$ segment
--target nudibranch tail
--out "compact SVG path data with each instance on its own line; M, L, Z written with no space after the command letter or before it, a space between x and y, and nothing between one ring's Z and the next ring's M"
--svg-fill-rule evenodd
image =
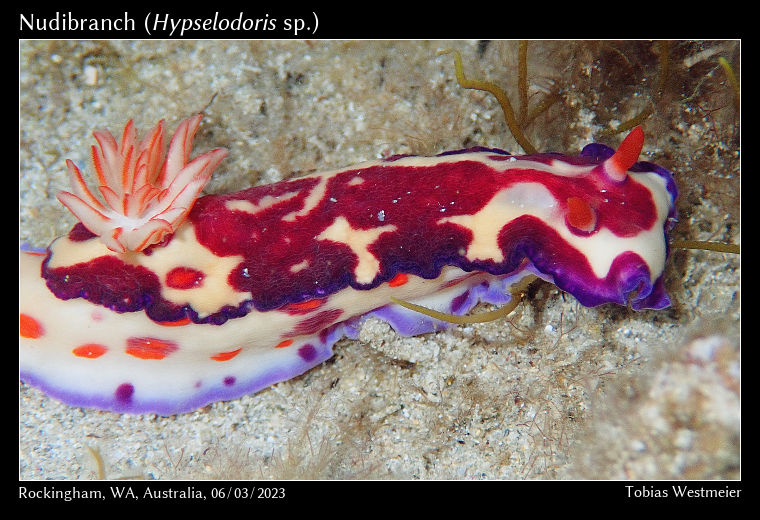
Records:
M81 172L72 161L66 160L72 192L62 191L57 194L58 199L76 216L89 231L98 236L110 250L121 253L128 251L141 251L151 244L158 243L168 234L174 232L184 219L216 167L227 154L227 150L219 148L203 154L188 162L194 136L200 124L203 114L198 114L181 122L169 145L166 157L162 165L165 124L162 120L136 145L137 133L132 120L126 123L120 145L108 131L93 132L99 147L92 146L92 161L99 185L98 190L104 201L98 200L89 189Z
M75 188L61 199L84 215L84 223L106 233L96 237L80 224L51 244L46 257L21 253L19 355L22 379L69 403L123 412L172 414L193 410L210 402L235 398L300 374L331 357L334 343L342 337L357 338L362 321L371 315L386 321L403 336L421 334L451 326L436 317L467 314L478 302L514 306L523 285L534 276L555 284L589 307L609 303L659 309L669 304L663 281L669 231L675 219L676 186L668 170L638 159L644 137L640 129L631 133L617 151L591 143L577 156L538 154L516 156L494 148L458 150L431 157L399 156L221 195L207 195L193 202L210 172L227 153L223 150L208 152L188 163L191 141L201 119L197 116L183 122L172 140L160 174L156 174L164 126L160 123L137 147L134 127L128 123L120 147L107 132L95 135L101 150L93 155L105 203L92 196L74 165L69 168ZM116 224L128 218L145 220L138 226ZM163 235L163 241L139 250Z

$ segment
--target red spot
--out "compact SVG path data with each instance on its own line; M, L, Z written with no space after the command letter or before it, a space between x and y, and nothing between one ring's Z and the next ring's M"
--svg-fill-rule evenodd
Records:
M388 284L391 287L396 287L404 285L408 282L408 275L403 273L398 273L394 278L389 281Z
M586 201L578 197L569 197L567 200L568 213L567 214L567 222L573 227L579 230L589 233L593 231L596 225L596 217L593 210Z
M44 335L44 329L40 323L35 319L28 315L21 313L20 316L20 336L22 337L34 339L38 338Z
M287 313L292 315L297 314L305 314L309 312L318 308L326 303L327 298L322 298L318 299L313 299L298 303L289 304L282 306L279 310Z
M47 255L47 251L24 251L25 254L28 254L34 256L45 256Z
M210 357L210 359L217 361L227 361L233 358L239 354L242 350L242 347L230 352L223 352Z
M290 346L293 342L293 340L292 339L288 339L281 342L277 345L276 344L275 348L284 348Z
M187 317L182 318L182 319L174 321L163 321L157 322L159 325L171 327L176 326L183 326L188 324L192 321Z
M108 348L102 345L94 343L82 345L73 349L72 352L75 356L92 359L100 357L108 351Z
M174 342L148 337L129 337L127 341L126 353L141 359L162 359L173 352L177 351L179 348Z
M191 289L201 286L202 282L205 277L204 273L195 269L187 267L176 267L167 273L166 278L166 285L171 288L178 289Z

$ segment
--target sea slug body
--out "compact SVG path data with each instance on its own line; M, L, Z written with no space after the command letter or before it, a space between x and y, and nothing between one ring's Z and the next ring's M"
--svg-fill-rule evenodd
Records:
M106 132L95 133L100 149L92 148L103 202L90 193L77 167L69 163L73 189L58 196L81 220L67 235L52 242L46 253L20 252L20 378L71 405L134 413L172 414L191 411L213 401L233 399L302 373L331 357L333 344L342 337L357 338L362 321L370 315L386 320L402 335L414 335L444 328L446 324L391 302L392 297L442 312L463 316L480 301L503 305L512 299L512 287L529 275L555 283L588 307L608 303L658 309L669 305L662 278L668 251L667 235L675 220L676 186L669 171L639 159L644 133L636 128L615 151L601 144L587 145L579 155L539 154L516 156L498 149L474 148L443 153L433 157L398 156L222 195L196 196L227 151L217 149L189 161L193 136L200 123L200 114L181 123L162 160L163 122L139 143L130 121L120 144Z

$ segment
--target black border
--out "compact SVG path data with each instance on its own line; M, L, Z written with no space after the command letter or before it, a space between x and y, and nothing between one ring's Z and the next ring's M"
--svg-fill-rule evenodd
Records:
M233 481L229 482L207 481L101 481L91 482L20 481L17 502L25 507L48 504L56 504L69 506L87 504L151 506L157 504L209 505L249 503L255 507L322 505L339 509L323 512L328 517L347 512L346 506L356 505L383 504L399 511L411 512L418 507L429 511L458 503L463 510L482 511L484 507L496 507L507 515L510 510L527 508L537 515L551 507L560 507L569 512L612 511L604 507L611 505L675 505L679 506L742 505L745 499L741 481L420 481ZM104 498L65 498L66 491L72 497L74 490L89 492L100 491ZM676 488L690 490L690 496L677 496ZM711 491L725 493L725 497L708 497ZM115 496L114 490L120 490L121 496Z
M527 2L440 3L383 1L375 3L347 3L340 6L314 2L292 3L225 3L219 6L199 4L179 7L113 6L61 7L55 8L17 7L14 19L18 39L336 39L674 39L735 39L740 37L740 25L708 25L699 10L677 9L653 12L651 7L597 2L578 4L539 5ZM122 19L126 11L134 24L134 30L112 30L83 28L63 29L63 21L78 20ZM182 33L146 27L146 19L154 22L157 15L160 20L193 20L192 27ZM246 20L269 20L257 30L231 29L218 21L241 19ZM58 19L59 29L30 29L21 20L52 21ZM285 20L305 20L302 31L287 30ZM202 21L210 21L204 29Z

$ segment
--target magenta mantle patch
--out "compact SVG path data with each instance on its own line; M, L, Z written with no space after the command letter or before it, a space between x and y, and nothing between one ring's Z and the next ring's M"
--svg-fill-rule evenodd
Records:
M667 220L662 220L648 185L629 178L621 183L610 179L598 166L612 155L612 149L592 144L579 156L569 159L561 155L514 156L498 150L462 150L431 158L403 157L345 170L329 176L313 176L248 189L231 194L200 197L188 217L199 243L219 257L241 256L242 260L229 274L229 283L235 290L249 294L243 303L223 307L201 318L192 306L178 305L162 297L160 284L152 274L110 256L65 268L43 269L49 288L61 298L80 297L122 312L144 309L153 320L165 322L188 318L197 323L220 323L246 314L252 307L262 312L323 297L348 287L360 290L372 289L402 273L433 279L446 265L498 275L513 272L526 257L561 288L576 295L587 307L608 302L625 304L633 291L637 293L632 302L634 308L662 308L668 300L646 262L635 254L617 262L615 272L602 277L594 273L588 258L595 253L571 245L567 234L589 239L602 232L622 241L659 228L658 238L664 248L666 227L674 221L675 185L668 171L648 163L632 164L632 172L645 172L660 178L668 197ZM597 218L593 233L580 231L562 219L564 231L544 219L528 214L504 221L495 232L502 258L476 257L466 254L474 241L473 230L457 223L457 217L478 215L497 195L511 191L517 196L542 198L538 204L554 203L559 214L568 213L568 200L582 200ZM357 252L349 242L323 236L324 232L340 222L348 233L380 231L371 243ZM355 275L361 254L373 256L378 265L371 278L360 279ZM161 255L155 246L140 254ZM193 281L203 279L203 273L193 271ZM76 226L72 232L80 240L83 233ZM523 201L528 208L534 201Z

